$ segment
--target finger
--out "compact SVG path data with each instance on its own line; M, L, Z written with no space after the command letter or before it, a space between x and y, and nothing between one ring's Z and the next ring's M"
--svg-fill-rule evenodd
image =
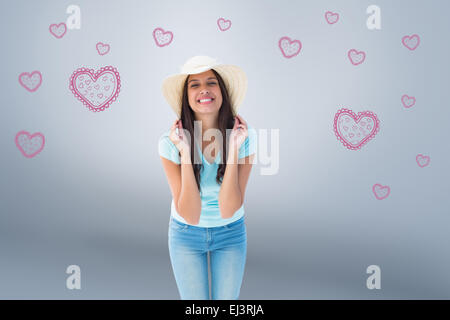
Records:
M237 114L236 118L238 123L238 127L242 125L242 121L241 123L239 116Z
M237 115L238 119L239 117L240 122L244 124L245 125L247 125L246 121L243 119L241 115Z
M247 127L247 123L241 115L237 115L239 116L239 121L246 127Z
M233 129L236 129L239 123L239 121L237 117L236 118L235 116L234 121Z

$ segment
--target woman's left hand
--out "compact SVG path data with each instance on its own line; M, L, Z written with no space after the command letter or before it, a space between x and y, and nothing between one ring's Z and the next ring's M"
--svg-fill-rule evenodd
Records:
M230 139L230 149L238 151L243 142L244 142L248 135L248 129L247 124L243 118L239 115L236 115L235 120L235 122L232 131L231 130L229 141Z

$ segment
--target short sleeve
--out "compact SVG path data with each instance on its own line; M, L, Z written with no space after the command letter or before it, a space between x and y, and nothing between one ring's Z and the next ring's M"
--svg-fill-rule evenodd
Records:
M257 136L256 131L252 126L248 125L248 135L247 137L240 147L238 157L238 159L244 158L252 154L256 153L257 140Z
M159 139L159 155L163 157L168 159L177 164L181 164L179 152L175 145L173 143L170 139L167 132L166 131Z

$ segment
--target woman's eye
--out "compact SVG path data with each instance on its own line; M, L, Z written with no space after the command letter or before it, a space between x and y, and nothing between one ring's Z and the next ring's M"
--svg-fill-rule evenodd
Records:
M207 84L213 85L217 84L215 82L211 82ZM191 88L198 86L197 84L193 84L192 86L191 84Z

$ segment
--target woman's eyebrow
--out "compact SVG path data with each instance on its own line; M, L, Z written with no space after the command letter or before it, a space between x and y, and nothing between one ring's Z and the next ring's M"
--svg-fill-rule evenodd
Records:
M191 79L191 81L190 79L188 83L190 83L192 81L200 81L197 79ZM208 80L212 79L217 80L215 77L210 77L205 80Z

